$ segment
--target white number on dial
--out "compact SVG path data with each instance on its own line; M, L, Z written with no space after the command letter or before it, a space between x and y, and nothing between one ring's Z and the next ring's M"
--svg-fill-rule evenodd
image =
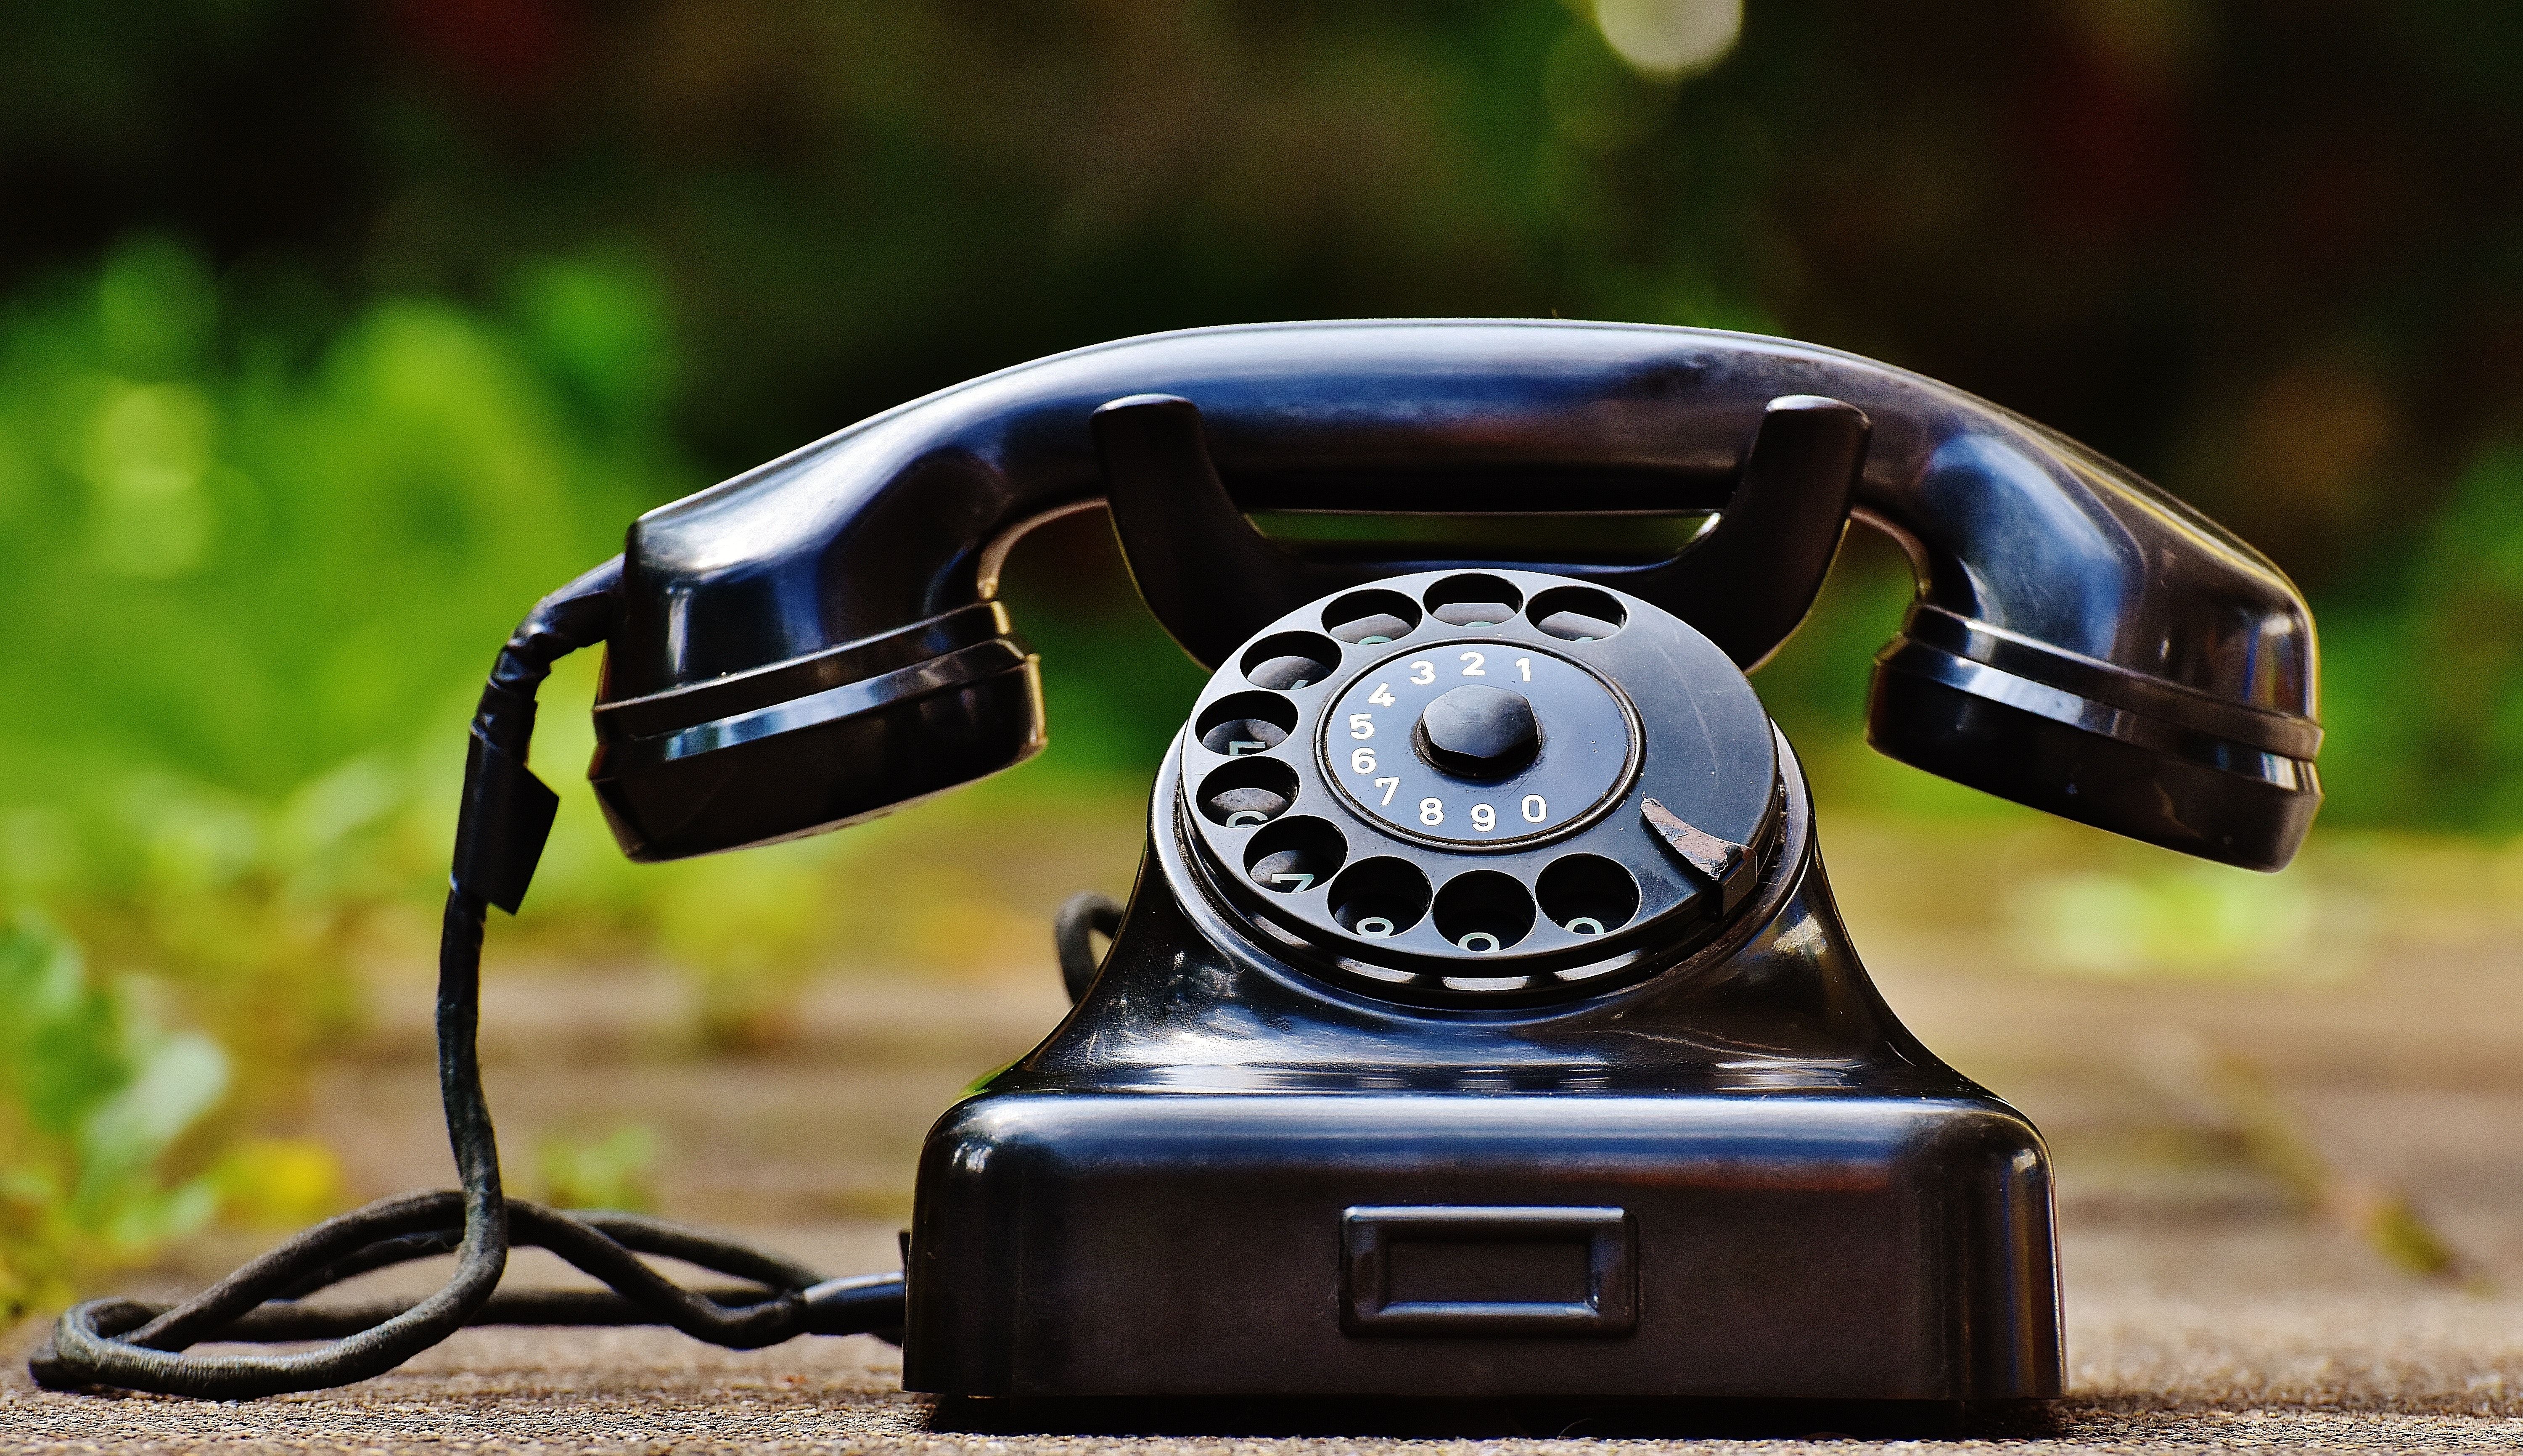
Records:
M1377 767L1374 751L1371 747L1359 747L1354 750L1350 762L1352 772L1362 775L1374 774Z
M1522 681L1530 682L1532 679L1532 667L1530 658L1519 658L1515 660L1515 664L1520 671Z
M1538 794L1529 794L1523 798L1521 806L1522 817L1529 822L1542 822L1547 816L1547 802L1543 796Z
M1425 825L1434 826L1442 824L1445 819L1443 804L1438 798L1428 797L1421 801L1419 807L1419 820Z
M1371 738L1375 732L1371 714L1357 713L1350 716L1350 732L1354 739L1362 740Z
M1389 683L1380 682L1366 700L1371 704L1384 707L1395 706L1396 700L1389 691Z
M1466 664L1461 675L1465 677L1485 676L1485 654L1475 651L1462 652L1459 659Z
M1411 664L1411 681L1414 684L1425 685L1433 683L1436 672L1433 662L1426 660L1419 660Z
M1398 776L1378 777L1373 780L1375 786L1382 788L1383 792L1379 804L1389 806L1392 802L1396 791L1401 780Z
M1496 826L1496 815L1492 806L1485 803L1473 806L1471 813L1471 823L1477 831L1486 832L1494 830Z

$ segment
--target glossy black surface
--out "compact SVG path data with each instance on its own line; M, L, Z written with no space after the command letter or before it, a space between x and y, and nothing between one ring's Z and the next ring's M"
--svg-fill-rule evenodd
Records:
M1427 705L1417 720L1412 740L1425 761L1444 772L1472 779L1493 779L1514 772L1532 759L1540 741L1540 728L1530 698L1511 689L1466 683L1447 690Z
M906 668L714 722L642 738L610 738L599 709L597 747L588 776L618 843L634 861L661 861L764 843L845 825L1023 763L1045 744L1038 662L1021 638L1001 635Z
M2268 869L2286 861L2317 805L2312 624L2296 592L2262 557L2140 480L2058 435L1937 383L1833 350L1713 331L1553 321L1439 320L1251 326L1132 339L1026 364L912 402L642 519L629 534L601 719L598 786L627 849L659 859L812 831L1021 761L1042 738L1023 644L1001 625L972 635L1011 542L1034 523L1114 495L1134 571L1168 630L1213 663L1247 631L1324 589L1427 563L1309 559L1261 540L1220 507L1404 512L1726 510L1702 544L1646 573L1591 562L1531 563L1577 577L1615 578L1703 628L1738 662L1756 662L1801 618L1838 536L1839 470L1863 455L1854 512L1901 540L1920 574L1921 607L1881 663L1869 734L1882 751L1987 790L2192 853ZM901 741L918 732L955 736L950 753ZM781 735L816 737L828 750L780 749Z
M1670 853L1641 816L1650 795L1723 840L1749 848L1755 869L1775 850L1782 822L1778 738L1755 693L1725 652L1694 629L1641 598L1537 572L1417 573L1306 605L1263 627L1201 693L1173 756L1182 790L1169 811L1208 892L1238 909L1245 934L1323 975L1371 995L1443 1005L1561 1000L1632 981L1715 929L1725 887ZM1433 705L1465 688L1503 692L1509 684L1538 726L1536 751L1504 772L1465 775L1423 754L1414 728ZM1565 619L1581 605L1587 632L1573 633Z
M1591 669L1609 648L1564 650L1511 614L1499 628L1455 629L1431 616L1419 631L1400 639L1402 647L1353 653L1366 660L1346 685L1323 697L1322 723L1308 734L1326 776L1349 806L1414 842L1479 850L1553 836L1594 816L1630 775L1639 733L1630 700ZM1450 753L1435 740L1426 721L1456 695L1469 692L1506 697L1525 722L1507 721L1495 754ZM1462 683L1468 671L1503 678L1522 692ZM1440 723L1448 733L1466 733L1467 724ZM1440 818L1429 822L1430 797Z
M982 1396L1271 1395L1740 1397L1973 1401L2055 1396L2061 1368L2048 1162L2037 1134L2018 1113L1937 1061L1884 1009L1851 951L1812 847L1809 802L1790 764L1782 852L1724 934L1630 988L1549 1008L1441 1009L1392 1004L1308 970L1254 936L1240 909L1207 893L1164 809L1178 788L1171 758L1157 790L1156 839L1118 940L1083 1001L1047 1042L940 1120L924 1151L910 1261L904 1383L911 1389Z
M1113 522L1136 583L1158 619L1197 661L1216 667L1226 648L1304 600L1421 565L1377 548L1300 554L1273 544L1251 526L1220 475L1197 402L1166 394L1118 399L1096 411L1093 423ZM1724 516L1674 559L1642 565L1589 567L1588 575L1659 604L1691 623L1746 667L1765 659L1805 617L1836 551L1869 436L1865 414L1842 401L1813 396L1785 396L1768 401L1745 438L1739 472L1706 498ZM1453 509L1485 508L1470 499Z

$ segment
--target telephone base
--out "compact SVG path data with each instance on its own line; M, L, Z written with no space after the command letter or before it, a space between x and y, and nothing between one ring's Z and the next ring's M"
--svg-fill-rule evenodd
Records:
M1198 1397L1095 1397L941 1396L925 1423L930 1432L977 1434L1166 1435L1254 1438L1322 1436L1450 1440L1555 1435L1564 1438L1800 1439L1823 1433L1859 1439L2036 1439L2060 1434L2060 1412L2051 1401L1796 1400L1581 1397L1486 1399L1331 1396Z
M922 1162L905 1349L906 1388L961 1396L1341 1396L1808 1399L1974 1402L2051 1398L2061 1389L2048 1162L2023 1116L1985 1094L1925 1097L1837 1092L1483 1091L1447 1089L1355 1093L986 1092L953 1108L930 1135Z

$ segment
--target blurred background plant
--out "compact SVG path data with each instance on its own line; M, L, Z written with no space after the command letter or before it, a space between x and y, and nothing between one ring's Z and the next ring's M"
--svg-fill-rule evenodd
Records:
M158 1166L226 1091L230 1060L214 1042L197 1033L168 1033L157 1025L133 988L110 988L92 982L79 953L53 925L29 914L0 924L0 1318L13 1317L33 1303L60 1298L79 1279L146 1253L161 1240L198 1228L216 1210L214 1180L200 1175L167 1187Z
M1156 328L1300 316L1551 313L1771 330L1860 351L1973 388L2122 457L2264 547L2313 595L2325 633L2326 818L2305 867L2265 881L2067 831L1872 757L1857 739L1865 668L1908 594L1897 556L1861 538L1805 633L1758 680L1851 842L1899 842L1853 899L1996 935L2026 964L2072 975L2349 973L2379 907L2432 895L2442 935L2523 925L2523 94L2510 83L2523 19L2500 8L2348 0L2309 10L2249 0L2054 0L1998 15L1955 0L1518 0L1380 6L486 0L167 0L153 7L14 7L0 24L0 901L48 911L9 951L94 1064L75 1104L15 1062L7 1173L36 1228L169 1230L219 1202L249 1224L340 1198L339 1177L288 1130L313 1057L358 1023L363 973L426 962L466 711L494 644L536 595L613 550L630 516L908 398L1040 353ZM867 964L949 974L1041 953L1041 915L1075 883L1122 887L1144 778L1198 681L1135 604L1100 521L1072 519L1020 549L1009 591L1046 661L1055 746L1025 773L872 827L734 859L633 870L575 793L506 957L660 959L688 972L704 1045L774 1048L804 977ZM171 1058L194 1071L158 1118L128 1216L80 1198L84 1121ZM586 758L594 661L565 664L538 752L555 783ZM10 1233L22 1290L71 1277L76 1239ZM1969 898L1918 868L1924 842L1992 867ZM291 1194L258 1209L228 1157Z
M657 1203L651 1176L660 1149L657 1132L643 1124L624 1124L599 1139L546 1138L537 1151L543 1200L555 1207L611 1209L632 1212L653 1212Z

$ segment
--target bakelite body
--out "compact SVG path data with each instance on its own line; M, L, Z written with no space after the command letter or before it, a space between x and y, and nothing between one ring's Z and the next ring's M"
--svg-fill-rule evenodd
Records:
M1831 899L1798 769L1785 759L1785 839L1750 900L1722 935L1640 983L1578 1003L1501 1010L1404 1006L1340 989L1263 947L1230 911L1202 894L1171 818L1172 758L1156 789L1157 832L1119 937L1082 1004L1041 1047L944 1116L926 1144L909 1262L905 1387L965 1396L1326 1395L2004 1401L2057 1396L2062 1356L2049 1162L2036 1131L2019 1112L1937 1060L1892 1016L1864 972ZM1456 1210L1466 1227L1411 1227L1430 1208ZM1359 1209L1399 1226L1377 1249ZM1570 1226L1594 1209L1609 1231Z
M960 1396L1611 1396L1999 1401L2057 1395L2062 1358L2048 1159L2028 1121L1927 1053L1877 997L1831 902L1801 774L1744 680L1802 621L1852 519L1890 535L1913 564L1919 597L1876 663L1867 734L1887 756L2046 811L2207 859L2270 870L2291 859L2317 810L2314 629L2301 596L2264 557L2134 475L2053 432L1939 383L1826 348L1715 331L1537 320L1396 320L1217 328L1122 341L1024 364L911 402L640 520L625 543L590 778L627 854L668 860L831 829L1023 762L1046 741L1036 661L996 599L998 570L1026 530L1102 504L1151 612L1215 678L1159 775L1140 882L1100 973L1051 1039L946 1114L924 1150L908 1269L907 1386ZM1261 512L1715 514L1715 523L1671 559L1452 558L1436 547L1298 547L1264 538L1247 514ZM1437 640L1517 666L1519 700L1376 675Z

